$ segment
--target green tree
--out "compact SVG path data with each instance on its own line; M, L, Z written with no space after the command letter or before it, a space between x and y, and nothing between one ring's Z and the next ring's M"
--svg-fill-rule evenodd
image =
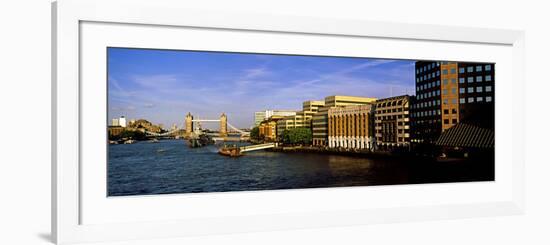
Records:
M288 129L283 131L281 138L284 144L289 144L293 145L298 144L303 144L307 145L311 144L312 140L312 133L311 129L307 128L291 128L293 129Z
M119 138L125 139L123 138L138 140L145 140L146 138L145 132L144 134L143 132L136 130L124 130L119 136Z
M250 137L253 139L258 140L260 139L259 132L259 127L254 127L250 132Z

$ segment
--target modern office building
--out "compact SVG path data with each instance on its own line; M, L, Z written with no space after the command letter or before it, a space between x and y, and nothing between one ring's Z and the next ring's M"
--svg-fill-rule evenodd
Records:
M411 142L434 142L442 132L465 120L470 121L476 120L487 125L494 125L494 65L486 63L448 62L427 61L419 61L415 63L416 95L411 106Z
M126 118L123 116L118 117L120 118L113 118L111 122L111 126L115 126L126 127L127 125Z
M295 110L264 110L266 111L262 111L256 112L254 114L254 125L257 126L263 121L273 116L280 117L297 115Z
M310 126L304 123L304 119L303 112L298 112L296 115L292 116L287 116L277 121L277 131L276 133L279 138L285 130L295 128L299 128L308 127Z
M312 121L313 117L319 110L319 108L323 107L325 103L324 101L319 101L311 100L309 101L304 101L302 107L303 105L302 113L304 122L304 126L307 127L311 128Z
M468 63L458 63L459 95L459 109L460 121L470 124L476 125L485 128L490 128L494 130L495 114L495 106L494 102L495 90L495 77L494 64L480 63Z
M328 112L330 108L337 107L343 107L353 105L369 105L376 101L376 98L359 97L353 96L349 96L333 95L325 98L324 102L324 106L318 108L318 112L313 115L312 121L313 141L313 145L318 146L328 146Z
M409 116L410 96L406 95L399 96L381 99L376 101L375 118L375 133L376 143L378 147L383 148L390 147L388 148L409 146L410 142L410 120Z
M261 124L260 123L266 119L266 112L264 111L258 111L260 112L255 112L254 115L254 126L257 127Z
M366 149L373 149L374 143L373 124L374 106L369 104L364 105L352 105L344 107L331 107L328 111L328 147L333 148Z

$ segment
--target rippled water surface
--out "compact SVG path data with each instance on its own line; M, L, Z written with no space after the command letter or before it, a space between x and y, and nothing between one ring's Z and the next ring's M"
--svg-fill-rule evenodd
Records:
M162 140L158 143L142 142L126 145L109 145L108 180L108 190L109 196L179 193L214 192L281 189L394 184L437 182L441 181L422 177L418 178L410 168L410 164L396 160L378 159L332 155L301 153L286 153L263 151L247 152L245 156L237 158L230 158L217 154L217 146L211 146L200 148L189 148L183 140ZM459 177L453 177L451 173L445 181L462 181Z

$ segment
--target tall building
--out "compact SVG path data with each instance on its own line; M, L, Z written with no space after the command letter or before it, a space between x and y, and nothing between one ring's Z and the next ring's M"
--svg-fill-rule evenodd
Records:
M126 118L123 116L118 117L120 118L113 118L111 122L111 126L114 126L127 127L127 125Z
M325 98L324 102L324 106L318 108L318 113L313 115L312 121L313 141L313 145L318 146L328 146L328 112L330 108L335 107L342 107L352 105L368 105L373 103L377 98L372 98L351 96L347 96L333 95Z
M368 104L366 105L360 105L341 107L331 107L328 111L328 147L332 148L341 147L339 148L362 149L372 149L374 145L373 123L374 107L373 105Z
M255 112L254 115L254 126L257 127L261 124L260 123L266 119L266 112L264 111L258 111L260 112Z
M264 110L266 111L262 111L256 112L254 114L254 125L257 126L263 121L273 116L280 117L297 115L295 110Z
M442 132L465 120L475 120L489 125L494 123L494 104L494 64L482 63L423 61L419 61L415 63L416 95L411 106L411 142L434 142Z
M277 121L277 137L280 137L284 131L285 130L295 128L310 127L306 124L304 124L304 119L303 112L298 112L297 115L293 116L287 116Z
M304 101L302 105L303 105L302 111L296 112L296 115L286 116L282 119L277 122L277 136L281 136L282 132L287 129L296 128L303 128L301 127L309 128L313 127L311 126L313 115L317 113L320 107L324 106L324 101L317 101L311 100L309 101Z
M459 105L460 121L486 128L494 128L495 114L495 106L494 102L495 90L495 77L494 64L480 63L468 63L459 63L458 65L459 75Z
M380 147L397 147L408 146L410 143L410 122L409 115L410 97L406 95L405 95L381 99L376 101L375 124L375 130L376 144Z
M317 113L319 110L319 108L323 107L325 103L323 102L325 101L321 101L309 100L311 101L307 101L303 102L302 117L303 115L304 126L307 127L311 128L312 118L313 120L313 115Z

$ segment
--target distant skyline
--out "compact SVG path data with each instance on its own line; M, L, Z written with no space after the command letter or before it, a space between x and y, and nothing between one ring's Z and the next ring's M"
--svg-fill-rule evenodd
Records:
M229 123L240 128L251 127L254 123L254 112L271 109L302 110L302 101L313 100L322 100L329 95L343 95L382 98L406 94L415 95L414 68L415 60L405 60L289 55L279 55L215 52L113 48L108 48L108 120L124 116L128 119L146 119L155 124L163 124L166 129L175 124L183 128L184 117L189 111L195 116L206 119L217 119L222 112L227 114ZM218 124L203 124L205 128L218 129Z

